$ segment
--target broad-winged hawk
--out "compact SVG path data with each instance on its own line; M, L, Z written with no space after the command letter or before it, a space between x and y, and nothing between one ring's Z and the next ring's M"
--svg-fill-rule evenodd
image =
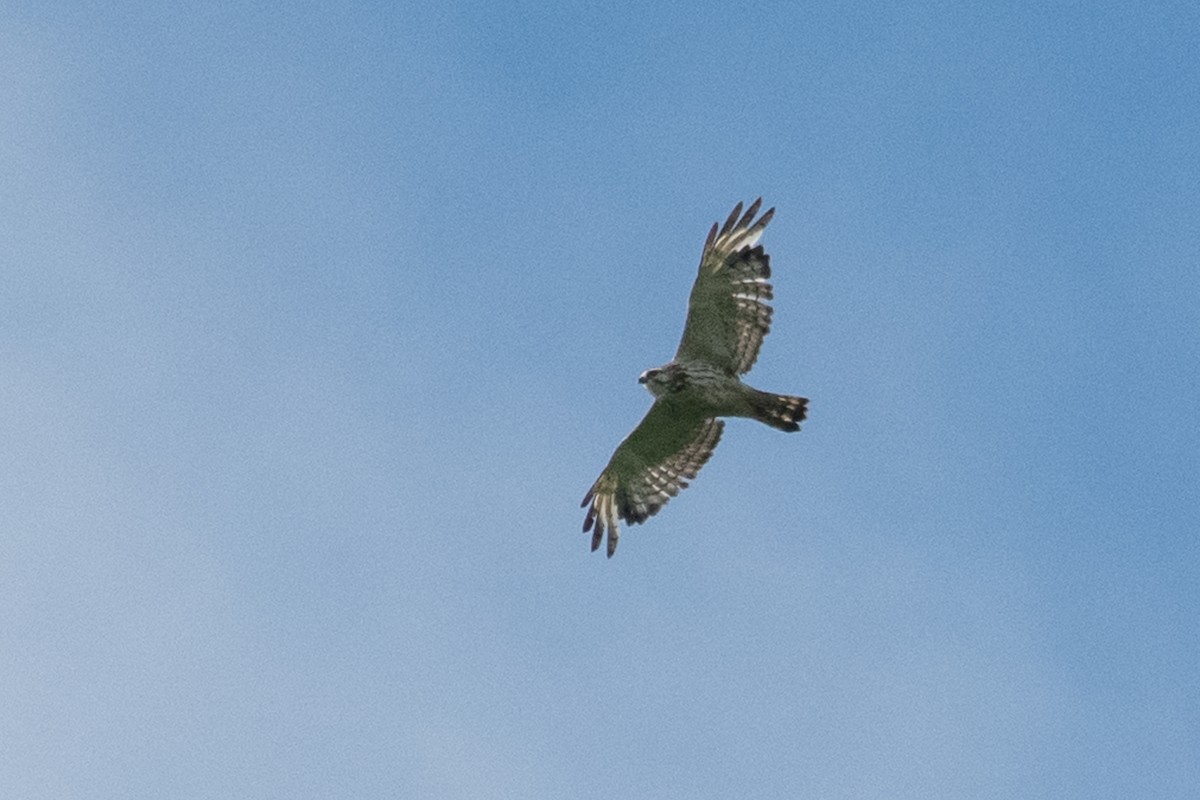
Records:
M693 479L717 446L724 424L718 417L748 417L787 432L797 431L806 416L807 398L759 392L738 378L749 371L756 360L772 317L769 257L758 242L775 209L771 208L754 221L762 202L760 197L743 213L739 202L722 227L714 223L706 240L692 292L682 341L672 362L643 372L638 380L657 398L644 419L619 445L608 464L585 497L581 506L589 506L582 530L592 532L591 548L595 552L607 532L607 556L615 554L619 538L618 518L631 524L645 522Z

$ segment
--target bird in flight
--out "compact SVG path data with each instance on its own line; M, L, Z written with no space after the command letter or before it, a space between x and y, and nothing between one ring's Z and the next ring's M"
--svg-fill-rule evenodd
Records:
M762 202L760 197L744 212L739 202L722 227L714 223L706 240L690 298L684 332L675 357L665 365L644 371L639 378L656 399L639 425L621 442L608 464L584 498L581 507L588 507L582 531L592 531L591 550L596 551L607 533L607 556L612 557L619 541L619 519L631 524L644 522L694 479L717 445L725 423L718 417L747 417L787 432L797 432L806 416L807 398L767 393L748 386L738 378L752 368L770 326L772 314L769 258L758 241L775 211L772 207L755 220Z

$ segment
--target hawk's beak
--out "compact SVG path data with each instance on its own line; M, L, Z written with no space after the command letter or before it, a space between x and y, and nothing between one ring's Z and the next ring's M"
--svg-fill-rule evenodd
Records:
M647 377L645 373L644 373L639 376L638 380L639 384L645 384L647 381Z

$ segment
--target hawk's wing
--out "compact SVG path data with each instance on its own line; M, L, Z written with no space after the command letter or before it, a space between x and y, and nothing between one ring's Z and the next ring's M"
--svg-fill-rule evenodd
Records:
M693 479L711 455L721 436L723 422L714 418L681 417L667 403L656 401L642 421L617 448L609 463L585 497L581 506L591 504L582 529L586 532L594 528L591 548L595 552L607 530L607 554L610 558L615 552L619 537L618 517L631 524L641 523L654 514Z
M748 372L757 358L762 341L770 327L772 308L766 303L773 298L772 288L767 280L770 275L769 258L758 241L775 210L770 208L757 221L753 220L762 203L760 197L743 213L739 202L720 230L714 223L705 244L697 276L690 297L686 325L675 360L698 360L717 366L735 375Z

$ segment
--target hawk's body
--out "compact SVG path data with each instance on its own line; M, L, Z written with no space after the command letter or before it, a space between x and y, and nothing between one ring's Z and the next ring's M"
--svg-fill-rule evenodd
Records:
M797 431L806 414L807 399L761 392L743 383L738 376L751 370L769 328L772 314L769 258L757 243L774 212L773 208L753 222L761 203L761 197L743 214L740 202L722 227L711 227L692 292L683 337L674 360L661 367L645 371L640 379L657 399L643 420L620 445L581 505L589 505L583 531L593 530L592 549L596 550L607 531L607 555L613 556L619 539L618 518L630 523L643 523L692 480L712 453L723 431L722 416L750 417L785 431Z

